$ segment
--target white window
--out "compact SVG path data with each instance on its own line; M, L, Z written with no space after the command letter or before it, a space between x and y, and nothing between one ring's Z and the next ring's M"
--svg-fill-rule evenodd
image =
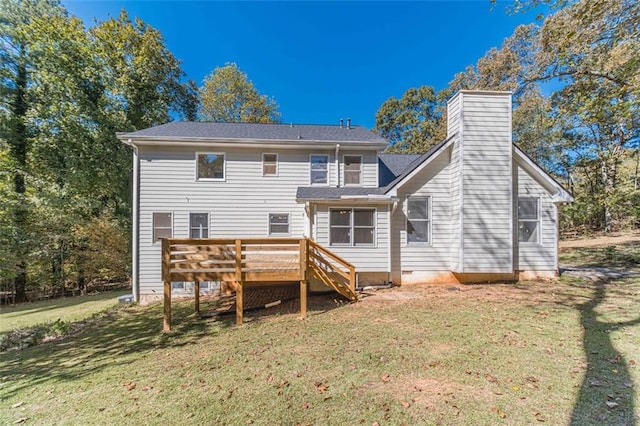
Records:
M344 185L361 185L362 165L362 155L344 155Z
M197 180L225 180L225 153L197 153Z
M209 226L208 213L190 213L190 238L209 238Z
M419 197L413 196L407 198L406 230L407 238L407 244L421 244L430 243L431 239L431 205L430 197Z
M539 197L518 197L518 229L519 241L522 242L539 243Z
M289 219L290 215L281 213L269 213L269 235L289 235Z
M262 153L263 171L263 176L278 176L278 155L270 153Z
M329 155L314 155L310 155L310 184L328 184L328 175Z
M330 209L330 245L344 245L351 246L374 245L375 237L375 209Z
M153 231L153 242L157 242L162 238L172 238L172 213L153 213L152 223Z

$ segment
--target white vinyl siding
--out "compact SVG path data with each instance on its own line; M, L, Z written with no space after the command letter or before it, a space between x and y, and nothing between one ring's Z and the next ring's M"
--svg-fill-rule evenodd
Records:
M314 217L315 231L315 240L354 265L357 272L389 272L389 205L376 205L359 207L350 205L316 205ZM330 211L335 209L375 210L374 218L375 234L375 245L360 245L356 246L342 245L330 245Z
M519 242L517 246L516 269L531 271L555 271L557 267L557 233L558 229L557 218L557 206L553 203L551 195L544 187L525 170L516 164L517 169L514 173L514 186L517 190L517 197L534 198L539 200L538 215L538 243Z
M450 271L452 259L450 246L452 225L451 220L451 208L450 175L452 166L450 162L451 150L450 148L437 155L426 168L418 173L402 187L398 195L403 202L395 211L392 218L392 243L391 260L394 279L398 279L400 271ZM408 243L407 230L407 200L413 197L425 199L429 198L431 203L430 210L430 243L414 244Z
M479 93L473 94L459 93L463 111L460 115L463 122L458 124L462 127L462 239L463 273L513 273L513 236L512 223L513 219L511 118L511 97L504 94Z
M197 153L196 158L196 176L197 180L216 180L225 181L225 168L226 164L225 159L225 154L220 152L216 153Z

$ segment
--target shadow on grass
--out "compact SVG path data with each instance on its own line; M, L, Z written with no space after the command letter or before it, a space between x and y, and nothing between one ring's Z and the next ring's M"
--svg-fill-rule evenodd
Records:
M234 327L234 317L222 317L211 320L200 320L194 313L193 301L180 301L173 304L173 323L172 332L162 334L162 303L144 307L126 307L109 312L99 321L88 326L76 335L68 336L63 340L50 342L26 349L0 353L0 376L4 382L0 390L0 397L7 398L29 388L59 381L76 381L104 370L127 365L137 360L147 352L151 356L156 349L175 348L198 343L201 338L218 334ZM253 323L274 317L274 313L284 314L293 313L299 308L299 300L284 304L278 309L253 312L246 317ZM310 297L308 311L310 315L320 314L339 305L326 298Z
M602 424L636 425L637 421L634 405L635 397L635 386L629 373L628 362L622 354L614 347L610 332L640 324L640 317L635 318L627 321L609 322L599 320L596 309L604 303L611 284L610 280L599 280L594 282L595 288L591 299L575 306L580 310L580 322L584 331L583 340L583 346L587 363L587 368L571 417L571 425Z

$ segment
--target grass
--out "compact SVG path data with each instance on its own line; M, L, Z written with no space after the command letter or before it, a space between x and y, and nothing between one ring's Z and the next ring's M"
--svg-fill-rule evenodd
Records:
M290 310L251 313L247 324L237 328L228 320L195 320L190 303L175 303L173 333L161 334L161 305L125 307L106 316L77 336L23 350L0 353L0 425L23 420L35 424L336 424L539 424L636 424L640 418L638 355L640 348L640 280L628 279L595 283L567 277L560 281L511 285L421 286L385 292L412 291L417 298L400 301L383 301L373 295L356 304L344 304L325 297L311 297L309 319L300 321L293 305ZM213 307L213 300L202 305Z
M93 314L104 310L117 304L117 297L127 293L123 291L115 291L86 296L63 298L17 305L16 306L0 307L0 334L19 328L34 326L38 324L53 322L59 320L64 322L81 320Z

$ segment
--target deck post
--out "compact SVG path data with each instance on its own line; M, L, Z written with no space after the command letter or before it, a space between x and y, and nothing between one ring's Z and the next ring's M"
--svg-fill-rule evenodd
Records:
M200 310L200 281L196 280L195 282L194 280L195 303L195 313L199 314Z
M350 288L353 294L355 294L356 288L356 274L355 269L352 265L349 269L350 271Z
M167 332L171 330L171 282L164 280L164 311L163 328L163 332Z
M304 319L306 318L307 310L307 271L309 258L308 257L308 242L307 238L302 238L304 239L300 239L299 245L300 275L300 302L301 318Z
M307 281L305 280L300 280L300 303L301 315L301 319L306 319L307 313Z
M164 238L161 240L162 248L162 277L164 284L163 294L164 300L163 332L168 332L171 328L171 278L170 274L171 262L171 253L170 248L171 245L168 239Z
M236 289L236 325L241 325L243 322L243 290L242 267L242 242L238 238L235 242L235 267Z

